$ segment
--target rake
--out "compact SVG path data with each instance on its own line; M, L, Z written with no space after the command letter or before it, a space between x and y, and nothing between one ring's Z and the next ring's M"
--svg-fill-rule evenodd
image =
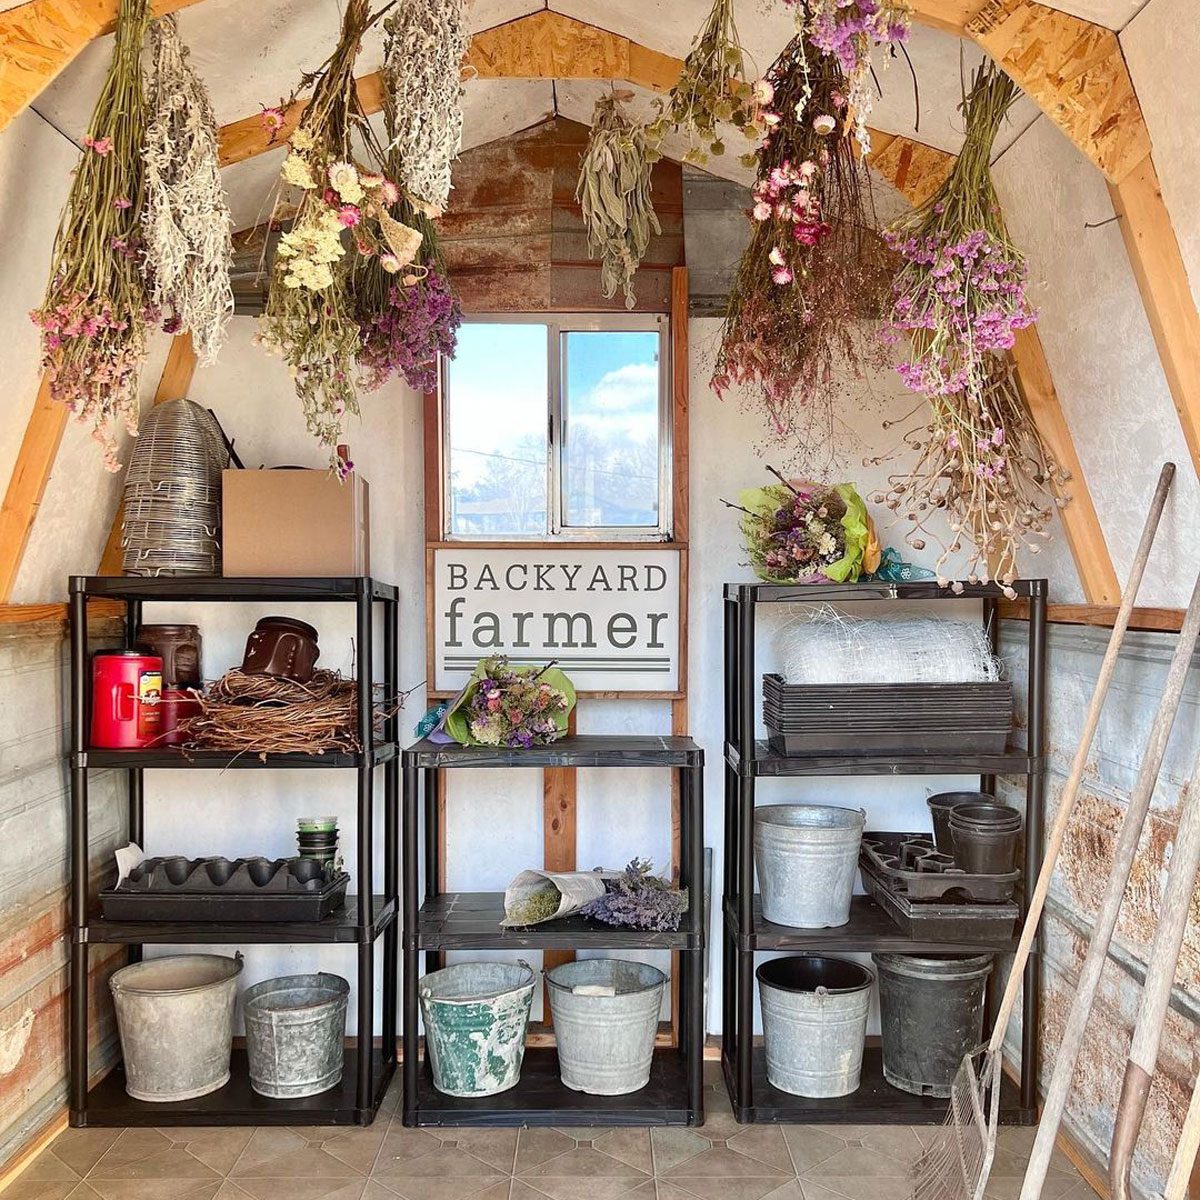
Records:
M1161 471L1084 722L1079 742L1047 842L1042 865L1032 896L1028 897L1024 924L990 1039L963 1059L952 1085L946 1121L913 1167L913 1196L920 1200L982 1200L995 1155L1002 1078L1004 1038L1020 992L1023 973L1032 949L1054 868L1069 824L1097 727L1176 468L1168 462Z

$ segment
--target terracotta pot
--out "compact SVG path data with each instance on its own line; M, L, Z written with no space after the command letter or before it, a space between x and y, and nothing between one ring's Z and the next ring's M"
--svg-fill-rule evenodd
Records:
M271 616L260 619L248 639L241 668L245 673L279 676L305 683L311 680L319 652L316 629L304 622L290 617Z

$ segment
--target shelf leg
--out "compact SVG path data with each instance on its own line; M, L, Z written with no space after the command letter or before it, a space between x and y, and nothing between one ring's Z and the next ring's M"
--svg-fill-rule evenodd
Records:
M383 937L383 1006L382 1017L383 1059L385 1064L396 1063L397 1007L399 979L399 934L401 915L397 909L399 904L398 875L398 833L400 800L399 791L399 762L393 758L384 765L384 896L394 906L393 920Z
M402 1125L410 1126L416 1125L417 1089L418 998L419 954L417 950L418 922L417 900L419 884L417 859L419 774L416 768L405 763L402 772L402 828L401 832L403 916L402 1034L403 1038L402 1089Z
M738 950L736 955L738 994L736 1063L737 1067L737 1106L743 1110L751 1108L753 1103L752 1078L753 1050L753 1004L754 958L753 952ZM738 1112L735 1117L742 1119Z
M76 589L73 580L69 606L69 621L71 668L71 743L73 755L70 774L71 794L71 885L70 901L71 943L69 1015L70 1117L72 1126L86 1124L88 1073L88 946L83 939L87 920L89 859L88 850L88 773L85 763L87 740L89 673L87 637L87 596Z
M424 891L426 899L432 900L438 893L438 859L440 832L438 817L438 797L439 771L433 767L423 771L424 825L424 843L425 859L424 866L425 882Z

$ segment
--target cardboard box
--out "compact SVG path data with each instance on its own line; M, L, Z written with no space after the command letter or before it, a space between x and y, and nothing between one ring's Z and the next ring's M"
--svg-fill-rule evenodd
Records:
M225 470L223 476L221 541L225 577L267 576L339 576L370 574L368 482L353 474L342 483L326 469L271 469L267 470Z

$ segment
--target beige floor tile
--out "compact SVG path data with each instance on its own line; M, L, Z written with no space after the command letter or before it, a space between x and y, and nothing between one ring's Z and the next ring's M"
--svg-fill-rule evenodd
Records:
M255 1178L237 1179L237 1185L253 1200L362 1200L367 1181L360 1177L352 1179L274 1178Z
M514 1181L524 1183L541 1200L548 1196L550 1200L625 1200L642 1181L630 1178L569 1176L565 1177L539 1177L528 1180Z
M781 1129L773 1125L760 1125L745 1128L726 1141L727 1147L756 1161L790 1174L794 1170L789 1150Z
M826 1200L825 1196L809 1194L820 1189L842 1200L894 1200L910 1197L911 1191L906 1177L896 1178L880 1176L866 1177L835 1176L814 1181L806 1177L800 1180L807 1200Z
M99 1178L91 1176L84 1182L103 1200L213 1200L222 1183L219 1176L203 1181L191 1178L152 1177L130 1178Z
M44 1181L60 1181L78 1183L81 1177L78 1172L55 1154L52 1148L48 1147L40 1153L27 1166L19 1178Z
M826 1187L806 1179L800 1182L804 1200L848 1200L845 1196ZM894 1191L892 1194L895 1200L900 1200L901 1195L906 1197L906 1193L898 1193Z
M536 1187L543 1187L539 1180L551 1176L558 1178L620 1179L629 1179L628 1190L648 1176L649 1172L630 1165L590 1147L580 1147L521 1172L521 1177Z
M221 1184L216 1194L215 1200L249 1200L249 1194L232 1181L226 1179Z
M706 1111L705 1123L701 1126L696 1127L696 1132L711 1141L723 1141L734 1136L743 1131L746 1127L736 1121L730 1108L716 1111Z
M696 1200L695 1194L687 1192L677 1185L664 1180L656 1180L656 1200Z
M512 1181L507 1178L487 1188L472 1200L510 1200L511 1185Z
M897 1160L884 1153L860 1145L846 1147L824 1160L801 1171L802 1178L812 1178L818 1182L833 1176L841 1176L859 1178L899 1178L908 1176L910 1169L909 1162Z
M1044 1182L1041 1194L1042 1200L1076 1200L1076 1191L1081 1183L1085 1190L1079 1194L1085 1197L1095 1194L1081 1177L1051 1171ZM1019 1174L1004 1176L990 1176L984 1195L990 1200L1018 1200L1021 1191L1024 1175L1023 1169Z
M805 1196L799 1179L792 1179L774 1191L770 1192L763 1200L805 1200Z
M364 1174L369 1174L376 1162L387 1132L386 1126L378 1123L369 1127L337 1128L330 1137L320 1143L320 1150Z
M631 1128L613 1129L592 1141L594 1148L630 1166L649 1174L654 1173L649 1129L643 1128Z
M405 1200L484 1200L485 1195L502 1186L507 1187L509 1179L502 1176L484 1176L441 1178L396 1175L373 1178L373 1182L377 1182Z
M859 1140L864 1147L886 1157L909 1166L919 1158L924 1148L910 1126L877 1126L868 1127L866 1131L860 1134Z
M13 1181L4 1191L5 1200L64 1200L69 1194L80 1186L78 1179L54 1180L31 1178L27 1171Z
M559 1132L574 1139L578 1143L591 1141L609 1131L610 1126L598 1126L594 1127L582 1126L564 1126L558 1128Z
M119 1129L67 1129L51 1142L49 1149L55 1156L64 1162L80 1176L84 1176L115 1143L123 1131Z
M287 1130L258 1129L229 1175L237 1181L247 1178L323 1180L350 1179L360 1177L365 1173L318 1147L306 1142Z
M518 1142L518 1129L490 1129L446 1128L433 1131L442 1141L444 1146L457 1147L483 1162L498 1173L507 1175L513 1172Z
M785 1180L761 1178L741 1178L722 1176L706 1176L702 1177L684 1177L667 1181L675 1184L698 1200L761 1200L780 1187Z
M150 1158L157 1154L171 1149L173 1144L170 1138L155 1129L129 1128L121 1131L118 1137L112 1145L102 1156L92 1169L104 1167L106 1171L118 1166L124 1166Z
M702 1077L705 1086L723 1084L723 1074L722 1065L719 1060L708 1060L706 1059L703 1064L703 1070Z
M787 1176L792 1174L790 1167L785 1171L721 1146L715 1146L673 1168L664 1174L673 1182L678 1182L685 1187L692 1187L688 1180L698 1177L738 1178L742 1177L773 1178L780 1182Z
M650 1133L653 1154L655 1173L660 1176L666 1175L671 1170L709 1150L711 1144L699 1132L691 1129L678 1127L654 1128Z
M181 1147L172 1147L168 1143L167 1147L141 1157L129 1159L114 1158L112 1150L100 1160L87 1177L94 1187L97 1180L174 1180L219 1181L221 1174L206 1165ZM115 1150L121 1146L119 1141Z
M509 1200L546 1200L545 1193L536 1190L518 1179L513 1179L510 1185Z
M520 1129L514 1172L518 1175L562 1154L572 1151L576 1147L575 1139L554 1129L538 1128Z
M440 1146L433 1151L399 1164L395 1164L380 1157L372 1174L385 1180L394 1175L418 1178L449 1177L471 1177L492 1176L508 1173L498 1171L492 1166L464 1151L452 1146Z
M430 1132L421 1129L405 1128L397 1118L392 1120L385 1134L376 1162L376 1170L382 1169L385 1164L396 1166L437 1150L441 1148L442 1142Z
M846 1144L827 1128L801 1125L788 1125L780 1127L790 1151L795 1170L801 1174L843 1150Z
M208 1167L222 1175L228 1174L244 1150L254 1132L254 1128L242 1127L197 1127L193 1128L165 1128L158 1131L176 1147L184 1149Z

